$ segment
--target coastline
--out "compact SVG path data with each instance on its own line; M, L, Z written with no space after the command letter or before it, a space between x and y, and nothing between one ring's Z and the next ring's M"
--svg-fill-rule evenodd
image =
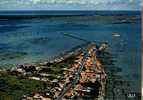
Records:
M140 40L139 39L140 27L139 29L140 16L136 17L134 15L128 16L97 16L88 17L84 16L70 17L66 16L62 17L56 17L47 18L47 20L58 22L59 21L64 20L64 23L57 23L62 26L68 26L67 29L72 29L69 27L76 25L73 29L81 28L86 32L87 30L88 32L89 33L82 36L84 37L89 36L90 31L91 32L94 40L105 41L104 37L106 37L106 40L110 43L108 44L112 44L112 49L117 49L114 51L109 51L111 58L109 57L105 57L105 63L103 63L103 65L108 76L109 80L107 83L107 93L109 93L107 97L105 98L109 99L118 98L122 97L122 99L126 97L126 98L129 97L129 99L136 98L140 96L140 89L140 85L137 85L141 82L135 80L140 78L139 69L140 63L138 55L139 55L139 42L136 42ZM21 76L16 77L12 75L2 73L6 71L4 67L8 65L6 65L1 67L2 71L0 71L0 77L2 81L0 88L1 89L0 93L0 94L5 95L9 97L8 95L16 95L20 94L29 94L33 91L43 91L38 88L42 87L44 87L43 82L39 81L35 81L34 79L27 79L21 78ZM26 63L23 65L39 65L41 66L45 64L50 61L40 60L39 62L31 63ZM58 75L58 74L64 72L59 69L56 64L55 64L53 68L57 70L51 70L52 68L49 67L50 72L49 73L51 72ZM59 61L58 59L62 59L62 56L54 56L52 61L50 62L54 62L54 59L57 58L56 62L57 61ZM111 60L113 55L111 54L117 54L117 56L121 55L121 57L117 58L115 56L115 60ZM12 67L17 67L22 64L19 64L15 65L9 65L10 67L7 67L7 70L12 68L11 67L14 66ZM5 23L10 22L11 24L11 20L0 20L1 21ZM99 35L96 35L93 33L98 31L103 34ZM79 29L74 33L81 33L82 35L82 31ZM82 25L89 26L89 28L87 29L85 27L79 26L77 25ZM93 23L89 25L88 25L84 22L87 21ZM38 28L40 23L36 24L35 24L33 20L32 21L33 25L37 25ZM58 26L51 23L53 26L54 32L56 26ZM15 20L17 25L22 25L16 20ZM107 22L104 27L103 20L107 21ZM29 30L31 34L32 32L36 33L37 31ZM15 36L14 32L8 32L14 36ZM17 94L14 94L16 89L19 93ZM58 76L52 75L50 76L54 78ZM31 22L27 22L28 26L30 24L31 26ZM43 75L50 77L47 74L40 74ZM37 21L39 22L40 19L33 19ZM120 95L119 93L123 91L124 93ZM102 28L106 31L101 32ZM26 93L26 91L31 91L30 93ZM45 29L46 33L50 32ZM42 33L43 32L39 31L38 29L38 33ZM45 20L42 22L41 20L40 22L43 23L45 22ZM94 24L94 29L91 28ZM88 37L89 40L93 38L89 37ZM123 74L120 74L121 71L123 71ZM99 24L95 25L97 21ZM50 24L43 24L47 26ZM9 39L7 36L5 40ZM64 56L65 53L60 54ZM6 95L3 91L7 92ZM103 21L101 24L100 21L101 20ZM133 82L137 84L135 86ZM29 85L33 83L33 86ZM117 84L120 87L116 87ZM137 87L139 88L137 91L136 88ZM101 26L102 27L100 30L100 24ZM65 28L62 30L66 31ZM90 30L94 30L94 32L93 32ZM115 63L118 62L120 62L117 64ZM117 72L118 73L113 73L113 72ZM71 21L71 23L67 22ZM44 26L42 26L43 28L44 30ZM101 56L101 60L103 59ZM2 88L4 85L4 89ZM9 24L5 24L8 25L9 27ZM112 65L111 63L113 61ZM20 30L22 29L21 27ZM23 29L26 30L25 28ZM134 34L129 34L132 33ZM134 60L133 62L131 61ZM110 65L105 65L108 64ZM19 89L18 91L17 88ZM37 89L39 90L34 90Z
M20 78L20 80L26 79L24 80L32 81L34 80L43 84L43 81L45 85L45 81L47 85L51 83L51 82L55 80L56 81L60 79L62 75L63 71L67 70L67 66L69 66L70 65L64 63L73 59L71 58L79 55L83 48L87 48L89 46L87 45L92 45L92 43L87 43L80 45L54 58L56 59L48 61L34 63L32 64L28 64L18 65L13 68L5 70L1 70L0 72L2 75L3 77L3 73L8 73L8 77L10 74L10 78L11 76L15 76ZM118 73L122 71L122 69L113 66L114 64L114 62L112 60L112 54L105 50L104 52L105 47L105 44L101 44L100 46L95 44L98 48L99 51L101 49L102 52L97 53L97 57L100 61L102 65L102 67L100 68L104 69L106 74L107 74L107 78L106 81L103 86L105 89L100 93L104 95L101 96L101 98L111 99L112 100L120 98L125 99L136 98L136 99L140 98L140 93L139 93L135 91L130 91L131 86L127 86L129 85L131 81L125 81ZM40 94L43 92L48 93L44 90L37 90L42 92L37 92L35 90L32 92L36 93L40 93L39 95L43 95L44 94ZM31 72L25 72L24 70L30 70L29 71ZM25 95L23 96L29 97L29 95ZM38 73L41 71L41 72L39 75ZM64 67L59 67L59 66L63 66ZM39 87L43 87L42 85ZM118 86L116 85L117 83L118 85ZM23 71L23 67L24 69ZM133 94L133 98L132 96ZM47 71L49 72L46 72ZM18 80L19 82L19 79ZM121 92L122 91L124 92Z
M78 48L74 48L71 50L66 53L68 54L64 54L64 58L63 56L62 60L54 60L54 62L49 62L39 63L34 65L30 64L31 65L27 64L23 65L19 65L15 68L13 68L9 70L7 70L8 75L9 75L13 77L14 76L15 78L15 76L20 78L20 80L22 79L23 81L23 78L27 80L28 78L29 82L31 80L35 80L41 82L39 81L44 82L48 82L45 84L50 84L48 83L53 81L52 80L55 80L56 78L59 79L60 79L62 74L61 75L61 71L64 71L66 67L67 66L69 66L69 65L65 65L68 60L69 63L69 61L71 62L73 58L71 57L76 57L78 55L82 52L82 49L87 49L88 45L90 48L90 44L91 46L94 44L90 43L91 44L87 43L86 44L78 46ZM50 71L51 75L48 73L46 72L45 74L45 70L44 69L50 70L49 71L53 69L57 71L56 73L51 72ZM60 67L59 68L55 67L56 69L48 67L46 66L59 66L62 65L62 66L64 65L65 67L62 68ZM101 94L105 94L106 93L102 93L104 91L105 91L103 87L103 91L101 92ZM43 71L40 75L39 71L40 72ZM51 77L51 81L48 79ZM48 78L46 80L46 77L50 77ZM1 75L3 73L2 71ZM102 96L101 96L102 98L104 97ZM105 87L106 86L102 86L104 87ZM60 74L59 72L60 70ZM43 87L42 85L41 87ZM42 91L44 91L43 89ZM55 76L55 79L54 78Z
M89 43L84 43L82 44L72 48L70 50L63 52L65 53L60 53L59 55L50 57L51 58L45 58L45 60L41 60L33 62L28 63L24 63L21 65L28 65L26 64L31 65L29 64L34 65L39 65L41 63L42 64L46 63L50 63L59 62L65 59L69 56L73 54L75 52L77 52L77 50L87 45L88 44L90 43L88 42ZM0 69L3 70L12 69L10 68L15 67L19 65L20 64L0 64Z

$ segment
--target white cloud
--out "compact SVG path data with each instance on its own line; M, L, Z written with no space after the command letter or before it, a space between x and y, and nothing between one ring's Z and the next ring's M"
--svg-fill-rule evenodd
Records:
M36 4L42 1L40 0L32 0L34 4Z
M142 1L138 0L0 0L0 9L6 9L10 8L15 9L13 8L18 9L30 9L28 8L32 9L34 8L35 10L38 6L38 10L39 9L41 5L41 8L45 7L45 9L47 9L52 6L53 6L53 9L57 9L55 8L61 9L57 6L60 5L60 8L62 4L63 6L62 8L64 9L64 6L69 8L72 9L73 6L73 9L77 9L76 8L80 9L81 6L81 9L96 9L94 10L99 9L103 9L107 10L112 8L115 9L115 8L120 10L121 9L139 9L141 4L139 3ZM57 5L55 6L52 5ZM77 7L78 6L80 7ZM65 9L66 11L66 8Z

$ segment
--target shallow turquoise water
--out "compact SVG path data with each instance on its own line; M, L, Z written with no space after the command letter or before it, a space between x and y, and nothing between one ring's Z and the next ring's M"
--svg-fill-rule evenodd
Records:
M117 22L125 19L128 17L120 19L118 18L106 18L98 20L96 17L75 17L77 18L71 17L67 18L63 17L49 17L45 18L27 19L0 20L0 63L1 65L6 64L11 64L28 63L46 60L51 57L59 55L59 54L69 50L74 47L84 43L83 41L78 40L62 35L64 33L68 33L73 34L88 40L100 42L108 42L110 46L109 51L114 55L116 55L116 60L118 61L114 64L119 67L123 69L123 70L122 74L129 80L135 80L136 83L140 83L140 68L141 64L140 57L140 32L141 34L140 16L134 15L129 15L134 17L133 18L134 23L114 24L112 23ZM120 37L113 37L113 33L117 33L120 34Z

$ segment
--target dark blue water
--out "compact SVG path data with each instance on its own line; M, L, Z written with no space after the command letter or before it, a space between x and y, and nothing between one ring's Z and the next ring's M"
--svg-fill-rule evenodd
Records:
M128 15L139 15L142 13L139 11L87 11L89 10L85 11L84 10L82 11L48 11L44 10L40 11L42 10L36 11L38 10L34 11L23 11L25 10L21 11L22 10L18 11L0 11L0 16L6 16L4 15L11 16L24 16L22 15L29 16L27 15L34 16L47 16L45 15L50 16L63 16L67 15L78 16L80 15L85 16L96 16L103 15L107 16L116 15L123 15L121 16Z
M124 12L98 12L93 11L89 12L87 11L85 12L64 12L60 13L60 12L56 13L56 12L51 13L47 12L39 12L27 13L25 12L22 14L30 16L30 14L39 15L50 15L45 18L38 17L34 18L8 19L1 19L0 22L0 64L2 65L7 64L11 64L28 63L47 60L47 59L69 50L74 47L84 43L83 41L78 40L62 35L64 33L69 33L83 38L88 40L102 42L106 41L111 45L109 50L112 54L116 56L116 61L115 65L123 69L122 73L126 79L131 80L135 80L135 83L138 84L140 83L140 68L141 64L140 57L140 37L141 29L140 12L132 12L134 11ZM15 16L15 13L21 16L21 12L10 13L0 12L0 15L8 14L8 16ZM114 32L120 34L120 37L113 37ZM52 15L65 15L60 17L56 16L49 16ZM125 20L130 21L126 23L120 23ZM71 15L83 15L81 16L70 16ZM63 16L67 15L66 17Z

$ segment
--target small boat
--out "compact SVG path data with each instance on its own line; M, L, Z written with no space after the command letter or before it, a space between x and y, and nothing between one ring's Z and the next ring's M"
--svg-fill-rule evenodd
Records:
M120 37L120 34L116 33L115 33L111 35L115 37Z

